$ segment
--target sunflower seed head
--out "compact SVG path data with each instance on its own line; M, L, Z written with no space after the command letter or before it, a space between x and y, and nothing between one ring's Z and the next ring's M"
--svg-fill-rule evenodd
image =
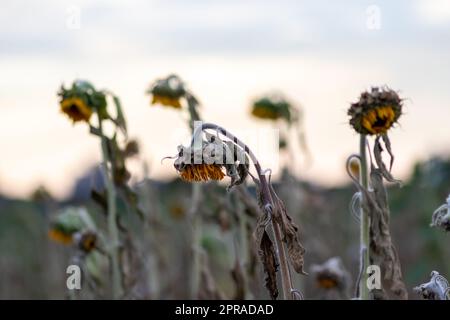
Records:
M396 92L386 87L382 88L378 87L372 87L370 91L366 91L361 94L359 100L351 105L348 111L350 118L349 123L358 133L370 135L374 134L385 133L393 124L397 122L402 113L402 100Z

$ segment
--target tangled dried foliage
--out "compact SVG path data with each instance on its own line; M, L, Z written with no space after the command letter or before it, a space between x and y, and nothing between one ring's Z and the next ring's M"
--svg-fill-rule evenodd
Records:
M352 156L348 158L347 165L347 170L358 189L358 193L354 197L352 202L359 201L363 210L368 213L370 220L370 262L380 266L384 275L383 283L384 287L389 289L396 298L403 299L408 299L407 291L402 276L400 261L395 247L392 242L389 227L390 213L389 209L387 192L383 182L383 178L391 182L399 183L399 181L393 178L391 174L386 168L382 160L381 155L382 150L377 137L374 148L374 152L378 168L371 162L370 177L371 189L364 188L355 176L353 176L350 167L351 160L358 156ZM373 293L375 299L387 299L388 295L383 288L380 290L374 290Z
M383 183L383 176L380 169L372 168L370 175L371 183L373 188L372 197L374 204L369 212L370 220L370 253L371 263L380 266L387 286L396 297L402 299L407 299L408 295L407 290L403 281L400 261L395 247L392 242L389 227L390 214L386 189ZM384 299L388 297L382 288L381 292L374 292L375 298Z
M277 257L273 243L268 234L265 230L257 230L256 233L256 240L259 245L259 256L263 265L264 271L266 275L265 281L265 285L269 292L272 299L276 299L278 296L277 279L276 274L278 270L279 264L277 260Z
M433 212L431 226L440 228L447 232L450 231L450 195L446 198L446 203L442 205Z
M262 213L258 220L254 235L263 267L266 274L265 284L272 299L276 299L278 295L277 281L276 274L280 265L284 299L291 299L295 296L289 269L289 260L297 273L305 274L303 270L303 256L305 251L298 238L298 228L287 213L283 202L279 199L271 185L267 180L258 161L247 145L223 128L213 124L201 123L194 131L190 147L178 146L178 154L175 158L174 167L182 176L186 177L185 173L191 166L208 165L214 165L220 168L224 168L227 176L231 178L231 183L227 189L243 183L248 175L252 177L258 189L257 196L259 206ZM251 158L257 172L257 179L249 173L249 158ZM269 224L272 224L273 233L276 240L274 245L266 230ZM211 176L198 174L203 181L210 180ZM216 131L216 136L204 131L209 129ZM222 140L219 134L223 135L228 140ZM288 258L285 253L285 243L288 251ZM187 179L191 181L196 181L196 179Z
M301 244L298 237L298 229L297 225L293 222L291 217L287 213L286 207L279 197L278 197L273 188L270 184L270 189L271 195L275 205L273 213L273 218L281 227L283 234L283 240L286 244L288 249L288 254L291 262L296 272L302 274L306 274L303 269L304 263L304 259L305 249Z
M348 292L350 285L350 273L346 270L340 257L334 257L329 259L320 265L313 265L311 268L312 273L316 281L317 286L325 291L325 297L331 299L335 298L339 298L343 299L348 298Z
M430 281L414 288L414 292L420 295L423 299L430 300L450 300L450 289L449 284L445 277L441 275L436 271L432 271L430 277L431 277Z

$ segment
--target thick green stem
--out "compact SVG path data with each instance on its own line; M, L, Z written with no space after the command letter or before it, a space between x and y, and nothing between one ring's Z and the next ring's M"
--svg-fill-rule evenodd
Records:
M361 246L360 251L362 256L361 259L362 264L361 268L360 291L360 298L363 300L369 300L369 290L367 284L368 275L366 271L370 263L369 247L370 245L370 219L368 213L361 205L360 224L360 236ZM363 188L368 189L368 169L367 165L366 144L366 136L362 134L360 137L360 182ZM362 204L365 200L364 197L366 196L362 192Z
M107 143L107 139L103 132L102 120L99 114L98 118L99 122L99 130L101 137L101 143L103 160L102 163L104 173L104 177L107 193L107 222L109 237L109 252L111 264L112 286L112 295L113 299L119 299L122 294L121 274L119 260L119 238L116 217L116 192L111 173L108 168L108 163L110 162Z

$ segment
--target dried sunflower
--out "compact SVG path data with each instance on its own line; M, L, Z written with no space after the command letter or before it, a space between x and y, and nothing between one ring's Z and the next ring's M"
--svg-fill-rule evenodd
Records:
M62 213L58 214L52 222L48 235L51 240L64 244L73 244L73 235L84 227L84 224L79 214L78 209L74 208L66 208Z
M60 97L60 105L61 111L69 117L74 123L79 122L84 122L89 123L91 117L94 112L98 112L103 119L108 117L106 110L106 97L104 93L96 90L88 81L74 81L71 88L67 89L61 86L58 96Z
M87 105L83 99L74 97L62 100L60 106L63 113L67 114L69 118L75 122L82 121L89 122L90 118L93 113L92 109Z
M67 245L72 244L73 241L71 233L66 233L62 230L58 230L57 228L51 228L48 232L48 236L52 241Z
M253 102L251 111L252 115L258 118L263 119L275 120L283 118L290 122L291 120L292 105L284 98L280 95L271 95L260 98Z
M398 120L402 113L402 100L395 91L388 88L383 88L373 87L370 91L366 91L362 93L358 102L351 104L347 114L350 116L350 124L359 134L372 135L385 134Z
M76 233L73 238L79 249L87 253L90 252L97 247L97 233L91 230L84 230L86 231Z
M87 230L94 230L95 228L94 224L87 211L83 208L67 207L52 220L48 234L49 238L54 241L60 243L67 245L75 243L79 243L76 238L76 234L83 234Z
M279 131L279 148L282 149L289 150L291 142L291 129L295 129L300 147L305 154L308 162L310 160L310 156L306 142L305 135L302 108L288 99L280 92L275 92L273 93L267 94L253 101L251 108L251 113L254 117L265 120L271 121L276 124ZM277 123L279 119L282 123Z
M151 104L160 104L164 106L171 107L178 109L182 109L181 100L186 93L183 83L179 77L175 75L170 75L167 77L162 79L156 80L152 87L147 92L152 95L152 99Z
M188 147L178 146L178 154L174 163L175 169L180 173L180 177L186 181L193 181L195 182L213 180L221 180L226 176L231 177L231 186L240 184L244 181L248 174L249 164L247 156L240 149L230 142L226 142L213 135L207 135L207 138L201 141L201 146L196 147L192 146Z
M350 285L350 275L344 266L342 260L338 257L333 257L324 263L320 265L313 265L311 268L313 274L316 280L317 285L321 288L327 290L335 289L341 293L344 298L347 294L347 291Z
M303 296L293 287L289 268L290 264L297 273L304 274L303 267L303 258L305 251L298 238L298 228L293 222L280 198L276 194L262 169L258 160L248 146L224 128L211 123L204 123L200 122L195 123L191 142L189 147L179 146L177 155L170 158L175 159L174 166L184 179L191 181L204 181L222 179L225 175L231 177L231 184L227 189L244 182L247 176L251 176L257 186L257 198L261 213L254 234L254 238L259 249L259 254L266 275L265 284L272 299L277 299L278 293L276 274L280 266L284 299L294 299ZM270 223L276 240L274 244L268 234L266 228ZM249 170L250 158L257 173L257 177L250 174ZM215 130L216 134L210 134L205 130Z

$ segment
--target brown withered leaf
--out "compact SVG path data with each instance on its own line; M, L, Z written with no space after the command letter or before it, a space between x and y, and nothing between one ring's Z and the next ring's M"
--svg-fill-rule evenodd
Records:
M124 153L124 157L127 158L132 157L139 154L139 144L137 140L129 140L126 145L123 152Z
M387 135L381 135L383 136L378 136L375 140L374 151L374 155L377 166L380 171L380 172L385 179L389 182L395 183L397 184L401 184L401 181L394 178L390 172L390 170L393 164L394 158L391 147L390 141ZM382 159L382 152L384 151L380 141L381 137L382 138L385 144L385 146L391 158L390 163L390 169L388 170Z
M288 255L293 266L295 271L300 274L308 274L303 270L305 249L301 244L298 238L298 228L287 213L286 207L280 198L276 194L272 186L270 186L271 195L275 206L274 210L275 212L274 217L280 225L282 229L283 237L283 242L285 242L287 246L288 251Z
M393 294L400 299L407 299L408 295L407 290L403 281L401 267L398 255L395 247L392 242L389 227L390 214L388 204L387 193L383 181L384 176L380 169L372 168L370 175L371 182L373 189L372 197L378 206L372 206L372 210L369 211L371 223L370 228L370 249L371 263L379 265L382 269L382 273L385 275L383 280ZM386 294L380 293L380 298L386 298Z
M441 275L436 271L431 271L431 278L429 282L425 283L413 288L413 291L418 294L424 299L429 300L450 300L450 290L449 283L445 277Z
M266 231L264 230L261 238L260 245L259 255L261 260L263 264L265 275L266 273L265 284L266 288L268 289L271 297L274 301L278 297L278 293L277 282L276 274L278 270L278 262L276 256L275 250L272 242Z
M394 158L395 160L392 150L392 148L390 140L387 134L383 134L382 137L384 143L387 151L390 157L390 161L389 172L390 170L391 172L394 161Z
M269 213L263 210L264 214L260 215L257 222L256 228L253 235L258 249L258 255L260 260L263 265L264 272L266 276L265 279L265 286L268 290L272 299L275 300L278 295L276 272L278 271L278 264L277 257L274 246L269 236L266 231L266 226L270 223L270 218Z

